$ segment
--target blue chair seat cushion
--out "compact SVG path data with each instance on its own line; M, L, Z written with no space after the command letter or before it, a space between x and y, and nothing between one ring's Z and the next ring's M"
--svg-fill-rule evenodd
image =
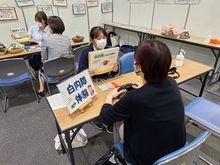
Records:
M220 105L217 104L205 99L206 98L198 97L191 102L185 107L185 114L189 117L196 121L213 130L214 130L220 134Z
M28 72L25 73L17 77L5 79L0 79L0 86L11 86L19 84L27 81L30 80Z
M47 76L48 83L55 84L59 82L58 80L53 79L53 77L51 76ZM42 72L40 73L43 78L46 79L46 75Z

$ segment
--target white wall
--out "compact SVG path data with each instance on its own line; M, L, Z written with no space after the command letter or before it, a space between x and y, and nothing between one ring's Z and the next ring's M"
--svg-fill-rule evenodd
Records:
M73 15L72 10L72 4L80 2L86 4L86 0L68 0L68 7L59 7L53 6L54 15L59 15L64 21L66 28L65 35L71 38L76 34L76 30L85 37L85 40L89 41L89 30L94 26L98 25L103 26L103 22L111 22L156 29L161 29L164 24L170 24L176 26L187 27L191 36L205 37L206 31L211 31L212 38L220 38L219 28L220 30L220 17L216 14L213 13L217 11L220 4L220 0L200 0L200 5L192 5L158 4L153 0L146 4L131 4L126 0L112 0L113 4L113 13L101 13L101 3L106 2L106 0L99 0L99 6L87 8L85 15ZM7 46L15 41L10 36L9 28L14 27L26 27L25 19L27 23L27 27L29 27L35 23L34 18L35 13L37 12L36 5L39 5L44 1L35 0L35 6L23 7L24 17L23 16L21 8L17 6L14 0L5 0L5 2L0 2L16 8L16 11L18 16L18 20L0 21L0 41L4 43ZM159 39L164 41L169 47L174 57L178 53L180 48L183 48L187 53L186 57L193 60L212 66L213 66L215 58L210 49L193 46L163 39ZM126 44L135 45L139 39L137 34L135 33L122 30L116 30L116 33L124 39ZM45 2L50 5L52 4L52 0L45 0Z
M73 15L72 8L72 4L78 3L78 2L86 4L86 0L67 0L68 6L66 7L62 7L52 6L54 15L57 15L61 17L64 22L66 29L64 33L64 35L68 36L69 38L73 37L76 33L76 30L83 36L85 37L85 40L89 41L89 30L94 26L98 26L96 25L103 26L104 21L112 22L112 13L102 13L101 10L101 3L106 2L106 0L100 0L98 1L99 5L96 7L90 7L86 9L86 14L82 15ZM27 24L27 28L31 26L31 25L35 24L34 16L37 11L36 5L41 5L39 4L45 5L45 1L48 5L52 5L52 0L46 0L42 1L38 0L34 0L35 4L34 6L29 6L23 7L24 15L24 17L22 13L22 8L21 7L17 7L15 0L4 0L4 2L1 1L0 4L5 3L9 6L17 8L16 9L16 11L18 16L18 20L0 21L0 41L4 43L8 47L11 43L15 43L15 40L11 39L11 35L8 28L22 27L26 28L26 26L25 21ZM108 0L109 3L112 0Z
M219 10L220 2L219 0L200 0L200 4L196 5L187 5L165 4L159 4L152 0L146 4L131 4L126 0L113 0L113 10L114 8L113 17L113 22L118 23L126 24L127 25L138 26L160 30L164 24L170 24L176 27L184 27L189 30L190 36L205 37L207 31L211 31L212 38L216 38L220 39L220 19L219 15L215 13ZM164 39L158 39L164 41L168 45L171 50L173 57L178 53L180 48L183 48L187 53L186 58L194 60L208 65L213 66L215 59L213 54L210 49L198 47L199 46L192 46L188 44L184 44ZM123 37L126 41L126 44L135 45L138 38L137 34L122 30L116 30L116 34Z

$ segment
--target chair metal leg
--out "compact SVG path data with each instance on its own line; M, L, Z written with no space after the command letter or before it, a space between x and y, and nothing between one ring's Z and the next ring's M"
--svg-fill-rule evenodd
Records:
M207 89L207 92L220 97L220 95L214 92L209 89Z
M5 114L7 110L7 103L8 101L7 94L5 94L4 103L4 110Z
M31 69L29 69L30 72L33 78L36 80L35 74L33 73Z
M34 90L35 96L39 104L40 101L37 94L33 81L31 77L30 78L31 82L33 90Z
M198 157L209 165L214 165L211 163L207 160L201 156Z
M46 82L46 83L49 95L51 96L51 93L49 85L47 81Z
M26 64L28 67L28 69L33 78L36 80L35 74L32 72L36 72L34 71L33 70L29 64L28 60L25 60Z
M7 105L9 105L7 104L8 103L7 93L6 93L6 89L4 87L0 89L0 92L3 93L5 92L5 95L3 96L4 97L4 100L3 101L1 100L1 103L3 107L3 111L6 113L7 110ZM2 103L3 102L3 103Z

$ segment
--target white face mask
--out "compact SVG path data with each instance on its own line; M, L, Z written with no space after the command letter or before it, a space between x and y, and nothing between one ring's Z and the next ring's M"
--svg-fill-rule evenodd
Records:
M38 22L37 23L38 27L41 28L43 26L42 23Z
M96 43L96 47L101 50L104 49L107 43L107 40L105 39L99 39L101 40L97 40Z

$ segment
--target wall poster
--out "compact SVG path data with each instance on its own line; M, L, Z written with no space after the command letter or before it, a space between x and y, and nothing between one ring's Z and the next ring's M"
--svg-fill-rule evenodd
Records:
M108 13L112 12L112 2L104 2L106 3L101 3L101 7L102 13Z
M87 7L91 7L98 6L98 0L86 0Z
M34 0L15 0L16 3L18 7L29 6L34 5Z
M130 4L131 3L135 3L133 4L142 3L148 3L152 1L150 0L128 0Z
M176 0L156 0L156 3L159 4L174 4L174 1Z
M9 20L17 20L18 19L15 7L0 7L0 21Z
M45 14L47 15L47 17L53 16L53 14L52 5L38 5L37 8L38 11L42 11L46 13Z
M75 3L77 4L72 4L72 8L74 16L75 15L79 15L86 14L86 5L81 3Z
M56 6L61 6L66 7L67 5L67 0L53 0L53 5Z
M198 5L200 2L200 0L175 0L175 4L189 5Z

